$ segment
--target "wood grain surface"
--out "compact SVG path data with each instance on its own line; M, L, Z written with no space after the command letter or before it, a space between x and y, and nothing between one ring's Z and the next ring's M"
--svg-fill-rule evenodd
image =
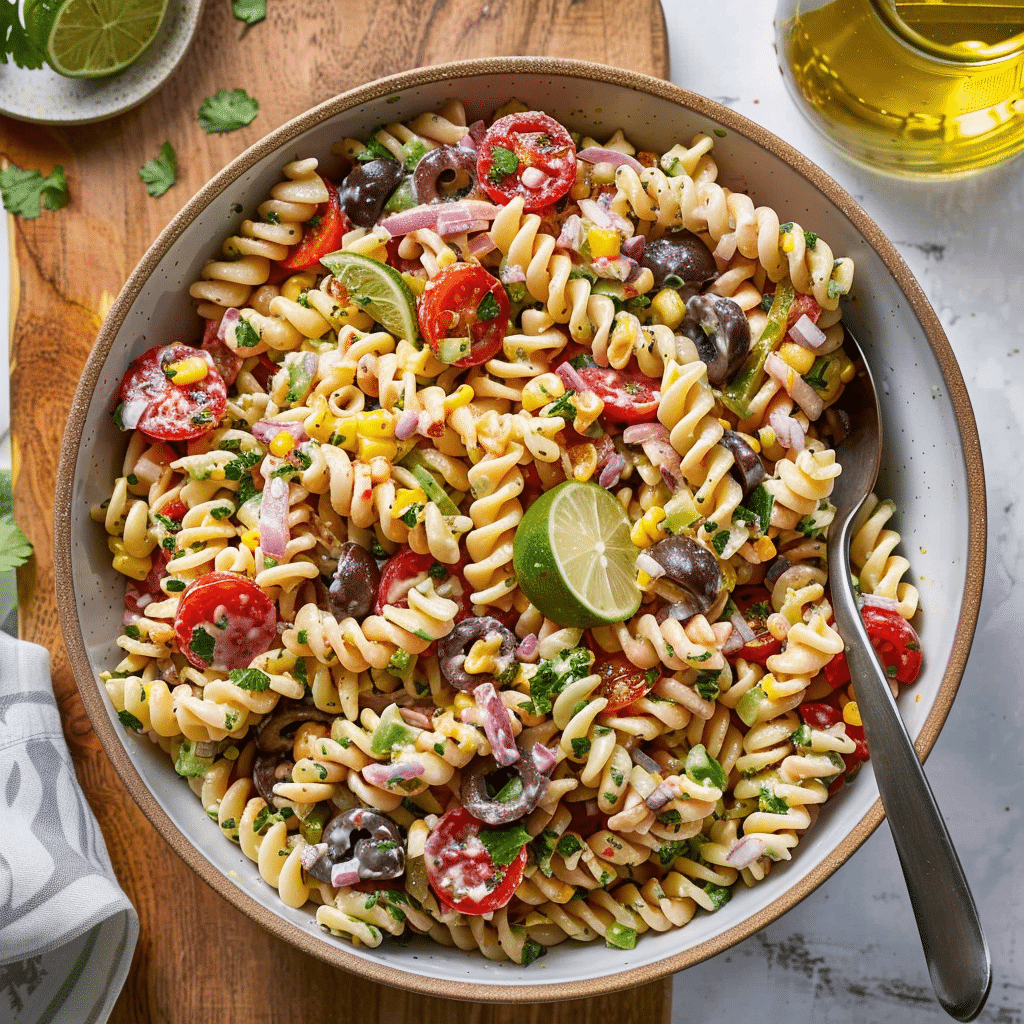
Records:
M626 1024L669 1020L671 982L657 982L617 995L568 1003L489 1006L426 998L363 981L296 950L263 930L208 888L173 854L129 797L108 763L84 713L64 650L54 597L52 529L56 466L66 415L80 372L105 312L138 259L184 202L222 166L263 135L318 102L361 83L414 67L470 57L529 54L587 59L662 77L668 73L667 42L659 0L632 0L627 19L616 0L325 0L309 2L270 0L268 20L250 28L233 19L229 0L207 0L195 42L181 65L160 91L135 110L100 124L65 128L40 127L0 118L0 155L24 168L65 167L71 198L68 208L28 221L12 217L12 430L15 444L15 516L35 546L36 559L19 574L22 636L51 650L55 689L79 778L102 827L118 877L141 916L141 935L132 970L111 1021L156 1024L184 1022L358 1021L586 1022L611 1019ZM194 116L204 98L221 88L243 87L260 101L260 114L249 127L226 135L205 135ZM178 153L179 182L160 199L148 198L137 171L168 140Z

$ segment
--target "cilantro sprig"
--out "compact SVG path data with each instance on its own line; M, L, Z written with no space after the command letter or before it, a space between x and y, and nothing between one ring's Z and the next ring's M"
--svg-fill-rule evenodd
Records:
M0 174L0 190L5 211L28 219L34 219L39 217L44 206L47 210L55 211L67 205L70 199L63 167L57 164L48 176L44 177L40 171L35 169L23 169L11 162Z

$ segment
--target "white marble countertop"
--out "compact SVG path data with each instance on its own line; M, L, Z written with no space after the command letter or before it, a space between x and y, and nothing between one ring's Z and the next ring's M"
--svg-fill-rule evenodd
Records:
M925 767L975 897L991 949L994 970L991 993L979 1021L1014 1024L1024 1021L1024 974L1015 944L1022 924L1024 789L1020 737L1024 721L1020 661L1021 583L1024 561L1019 515L1024 507L1024 386L1024 290L1020 287L1024 218L1024 160L979 175L943 183L904 182L860 168L835 154L800 115L781 80L774 49L774 0L662 0L669 28L672 81L732 108L785 139L835 178L882 228L909 265L937 313L960 364L977 418L987 476L988 558L981 615L968 666L950 715ZM950 1021L934 996L888 825L883 824L845 866L790 913L732 949L675 976L672 1021L786 1019L806 1024L891 1021L898 1024Z

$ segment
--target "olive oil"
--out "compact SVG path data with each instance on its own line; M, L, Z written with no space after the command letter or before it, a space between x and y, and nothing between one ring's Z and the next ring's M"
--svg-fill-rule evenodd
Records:
M894 172L919 175L954 174L982 168L1024 150L1024 0L916 0L910 3L899 0L781 0L776 23L777 47L784 77L811 122L845 153L862 162Z

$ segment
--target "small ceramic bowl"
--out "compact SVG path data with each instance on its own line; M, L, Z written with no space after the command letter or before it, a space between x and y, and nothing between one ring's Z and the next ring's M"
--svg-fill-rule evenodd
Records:
M721 181L819 234L857 264L854 287L844 317L864 348L880 387L887 444L878 492L896 500L904 553L910 558L923 609L917 621L926 658L923 675L899 703L920 754L929 752L949 711L967 659L979 607L985 543L984 483L978 437L964 382L937 318L899 254L862 209L831 179L789 146L756 125L716 103L657 80L592 64L531 58L504 58L449 64L406 73L343 94L294 119L237 158L192 199L161 234L128 280L99 334L74 400L62 451L56 507L56 575L67 649L94 729L126 786L165 839L213 889L277 935L324 960L374 980L432 994L502 1002L586 997L651 980L714 955L777 918L820 884L856 850L883 818L870 764L838 798L829 802L788 863L779 863L762 884L744 889L715 914L698 913L684 928L644 934L632 951L565 942L528 969L422 941L359 949L320 931L310 909L288 910L236 846L222 840L160 749L121 728L96 673L117 662L124 580L112 570L105 539L89 516L89 506L105 498L121 464L125 439L111 424L119 382L128 362L157 341L197 336L200 326L186 293L204 263L277 182L281 166L296 154L326 158L332 142L462 97L472 117L485 116L512 96L600 139L622 126L636 145L661 152L699 132L713 134Z

